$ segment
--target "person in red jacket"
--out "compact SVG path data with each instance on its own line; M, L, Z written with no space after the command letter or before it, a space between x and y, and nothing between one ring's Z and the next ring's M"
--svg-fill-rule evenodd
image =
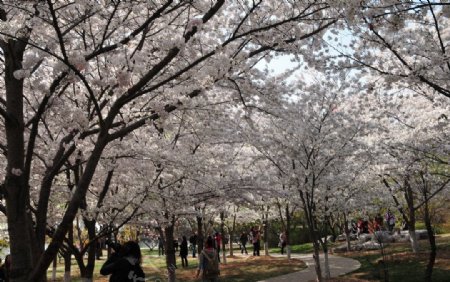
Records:
M218 232L216 232L214 237L215 243L215 247L217 251L217 254L219 262L220 262L220 253L222 242L222 237L220 233Z

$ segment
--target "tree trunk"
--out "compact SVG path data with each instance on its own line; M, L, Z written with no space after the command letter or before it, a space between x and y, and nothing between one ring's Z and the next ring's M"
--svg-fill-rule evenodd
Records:
M269 256L268 243L268 239L269 235L268 228L269 223L268 222L268 218L269 206L267 206L267 210L263 209L262 221L263 223L264 246L264 250L265 256Z
M286 231L285 229L286 237L286 247L287 257L289 261L291 258L291 252L290 237L291 219L289 208L289 204L286 204Z
M229 241L230 257L233 257L234 253L233 246L233 241L234 235L236 224L236 213L234 213L233 217L233 221L232 228L233 229L229 230Z
M314 253L313 257L315 264L315 268L317 279L318 282L322 282L323 280L320 263L319 248L320 248L318 243L316 241L313 242L314 249Z
M331 276L329 262L329 256L328 247L324 246L325 245L328 243L326 241L325 243L322 247L324 252L324 269L325 277L326 279L330 279Z
M87 252L88 256L87 261L85 275L81 277L87 282L92 281L93 279L93 274L95 265L96 253L96 247L97 241L95 240L94 239L96 235L95 226L95 221L90 221L84 220L84 223L87 229L89 238L89 246Z
M85 265L84 264L80 264L79 260L78 263L80 273L81 281L84 282L89 282L89 280L87 270ZM82 260L83 260L82 256L81 259Z
M29 201L29 191L26 176L24 172L25 164L24 120L23 111L23 79L18 80L13 76L14 71L22 69L23 54L26 46L26 40L22 41L9 39L7 45L2 47L5 67L4 74L6 101L6 109L8 116L5 120L5 127L7 143L7 164L5 182L5 193L8 229L10 241L10 252L13 263L11 267L10 277L12 282L17 282L28 281L27 276L31 272L33 265L33 245L35 241L31 237L32 229L31 216L28 211Z
M221 242L222 246L221 245L222 251L222 262L223 264L227 264L226 257L226 253L225 246L226 248L225 239L225 235L224 224L225 226L224 220L225 216L223 210L220 214L221 222L221 234L222 238Z
M69 251L65 254L64 259L64 282L71 282L71 259L72 255Z
M164 228L165 238L165 249L166 261L166 265L168 272L168 281L171 282L175 282L176 280L176 257L174 245L174 228L173 224L170 225Z
M52 281L56 281L57 264L57 258L56 255L53 261L52 274Z
M201 252L202 252L204 245L204 241L203 226L202 217L198 216L197 217L197 246L198 260Z
M407 202L408 208L409 217L408 226L409 233L412 250L415 254L419 252L419 248L418 241L416 237L415 228L416 219L415 214L416 210L414 206L414 194L410 185L408 181L406 181L405 184L405 197Z
M40 258L30 276L32 280L37 281L43 277L45 277L46 271L53 258L57 253L67 232L76 216L80 205L85 198L85 195L93 177L102 153L108 141L106 130L102 130L98 136L95 146L86 164L85 169L66 209L63 217L55 232L54 232L52 240L43 254Z
M266 214L266 218L264 222L264 244L265 256L269 256L269 251L268 247L269 247L268 241L269 229L269 224L267 219L268 217Z
M411 246L412 250L414 253L418 253L419 249L417 237L416 236L415 227L411 228L409 226L408 234L409 232Z
M64 282L71 282L71 262L72 254L69 248L68 248L66 252L64 254ZM72 244L73 246L73 225L68 231L68 238L69 244Z
M346 241L347 247L347 251L351 251L351 246L350 233L350 229L348 227L348 222L346 213L344 211L343 217L344 215L344 229Z
M425 223L427 230L430 246L430 251L428 263L426 268L425 277L425 281L427 282L431 282L432 280L432 274L435 262L437 251L436 245L435 238L431 222L427 197L426 192L425 194L425 203L424 210L425 208L424 217Z
M301 199L302 200L303 208L309 231L311 241L313 242L314 252L313 256L315 263L315 269L318 282L322 282L323 280L320 263L319 254L320 248L318 235L316 229L316 224L314 216L314 208L311 203L313 203L309 199L310 195L306 192L305 193L301 190L299 190Z

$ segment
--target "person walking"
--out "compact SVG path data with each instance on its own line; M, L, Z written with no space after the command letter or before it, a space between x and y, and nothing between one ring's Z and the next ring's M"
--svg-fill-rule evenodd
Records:
M105 275L111 275L109 281L112 282L132 282L145 281L145 275L141 267L141 263L142 257L139 245L133 241L128 241L121 247L119 252L116 256L112 256L105 262L100 270L100 274Z
M213 238L209 235L206 241L205 249L200 253L199 258L199 263L196 275L196 278L198 278L202 272L202 282L217 282L220 274L219 264L218 257L217 253L214 247L215 244Z
M158 254L159 256L164 255L164 243L161 237L159 235L158 240Z
M184 237L183 235L182 240L180 247L180 255L182 263L182 267L188 267L188 262L187 258L188 254L188 245L187 240L185 235Z
M244 254L245 251L245 254L248 254L246 247L246 245L248 241L248 234L246 232L242 232L239 241L240 239L241 247L241 254Z
M215 247L217 251L217 254L219 262L220 262L220 253L222 242L222 235L218 232L216 232L215 235L214 239L215 241Z
M260 256L260 241L261 237L260 232L257 228L253 227L252 228L252 234L253 252L253 256Z
M385 218L388 228L389 231L392 232L395 226L395 217L393 213L388 209L387 214L386 212Z
M196 231L189 239L189 241L192 247L192 257L194 258L196 257L197 247L197 241L198 239Z
M286 246L286 240L287 242L286 233L285 231L282 231L279 236L279 240L280 240L279 244L281 249L281 254L284 254L284 250Z

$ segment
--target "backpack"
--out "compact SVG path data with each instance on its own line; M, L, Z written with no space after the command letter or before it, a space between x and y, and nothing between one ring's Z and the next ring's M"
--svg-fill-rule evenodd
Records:
M203 277L207 279L216 278L220 273L218 262L217 255L215 251L213 252L212 257L208 256L205 251L202 251L203 257L204 258L203 263Z

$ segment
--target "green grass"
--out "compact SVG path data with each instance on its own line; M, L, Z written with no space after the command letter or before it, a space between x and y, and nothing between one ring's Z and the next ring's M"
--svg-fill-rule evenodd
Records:
M291 253L298 254L302 254L309 253L313 252L313 244L311 243L306 243L304 244L296 245L292 245L291 248ZM275 248L269 248L269 252L274 254L279 253L281 252L281 248L279 247ZM250 254L250 251L249 252Z
M309 253L313 252L314 248L312 243L304 243L306 244L297 245L293 245L291 248L292 253Z

